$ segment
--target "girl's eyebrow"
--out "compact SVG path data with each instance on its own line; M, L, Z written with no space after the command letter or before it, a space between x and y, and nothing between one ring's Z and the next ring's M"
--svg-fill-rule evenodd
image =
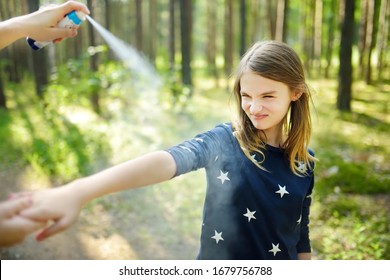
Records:
M277 92L276 90L270 90L268 91L256 94L254 95L258 95L262 96L270 94L273 94ZM241 95L245 94L247 95L251 95L241 90L240 93Z

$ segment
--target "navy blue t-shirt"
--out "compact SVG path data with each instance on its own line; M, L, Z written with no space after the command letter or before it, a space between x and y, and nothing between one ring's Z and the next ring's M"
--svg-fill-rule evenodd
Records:
M309 211L311 200L310 196L314 185L314 175L310 170L308 176L300 177L296 175L290 170L289 163L285 156L284 150L267 145L264 152L265 160L262 165L267 171L261 170L244 155L233 133L231 124L221 124L213 129L167 150L174 157L177 167L176 176L205 167L207 179L207 188L203 214L203 221L198 259L297 259L297 253L311 251L308 226L309 222ZM261 160L261 156L257 154L252 154L255 160Z

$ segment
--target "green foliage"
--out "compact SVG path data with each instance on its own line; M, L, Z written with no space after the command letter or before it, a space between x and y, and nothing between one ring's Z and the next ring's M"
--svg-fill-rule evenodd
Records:
M335 92L336 85L329 81L316 81L311 85L317 90L314 96L315 105L313 147L319 160L316 169L316 182L315 186L311 222L312 241L315 254L318 259L390 259L390 222L389 218L390 208L390 148L387 144L390 137L389 121L387 112L390 101L388 97L389 89L366 86L359 83L355 83L353 106L353 113L340 114L334 109L336 99Z
M9 94L15 101L15 110L1 112L2 116L0 126L1 133L0 138L2 154L12 158L19 156L18 161L23 165L28 164L38 173L64 182L89 173L95 168L97 158L102 161L109 150L104 136L93 128L93 123L89 124L90 128L82 127L75 121L75 115L72 121L64 108L65 103L60 105L60 101L66 99L70 88L62 85L53 85L53 89L59 99L52 103L53 97L46 99L46 105L40 104L33 93L24 89L32 87L26 84L13 86Z
M390 259L390 226L388 216L389 206L385 204L389 202L378 197L375 200L361 196L340 194L332 194L316 202L317 204L326 205L311 218L315 221L312 228L314 228L312 236L313 246L316 250L317 257L321 259Z

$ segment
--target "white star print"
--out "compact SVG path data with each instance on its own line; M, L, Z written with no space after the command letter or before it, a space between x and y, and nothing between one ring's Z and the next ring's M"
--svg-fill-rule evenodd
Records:
M222 232L218 233L215 229L215 233L214 236L211 237L211 238L216 240L216 244L218 244L220 240L224 241L224 239L222 237Z
M286 190L286 186L282 187L278 184L279 190L274 193L279 193L281 197L281 198L285 195L283 194L288 194L290 193Z
M306 167L305 163L301 162L302 163L299 163L298 169L302 172L306 171Z
M224 173L220 170L220 176L216 177L219 179L220 179L222 184L225 184L223 183L227 180L228 181L230 181L230 180L227 175L228 175L228 172Z
M302 219L302 215L301 214L298 220L297 219L297 224L300 224Z
M204 140L200 138L195 138L196 141L200 142L204 142Z
M275 246L272 242L272 249L269 250L269 252L272 252L274 256L275 256L277 252L281 252L281 250L279 248L279 243L276 245Z
M255 211L250 211L247 207L247 213L246 213L242 215L248 218L248 222L252 221L251 220L251 219L255 219L257 218L253 215L257 212Z
M251 157L253 160L253 161L258 162L256 159L256 154L252 154Z

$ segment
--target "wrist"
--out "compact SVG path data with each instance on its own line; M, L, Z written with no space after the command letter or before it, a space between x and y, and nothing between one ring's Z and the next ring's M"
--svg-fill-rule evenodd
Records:
M81 208L90 201L94 198L90 188L88 188L87 181L83 178L82 178L71 182L64 186L64 187L71 197L76 197Z
M25 24L25 17L27 16L19 16L9 20L9 23L7 27L8 28L12 31L15 40L17 40L26 37L27 37L27 32Z

